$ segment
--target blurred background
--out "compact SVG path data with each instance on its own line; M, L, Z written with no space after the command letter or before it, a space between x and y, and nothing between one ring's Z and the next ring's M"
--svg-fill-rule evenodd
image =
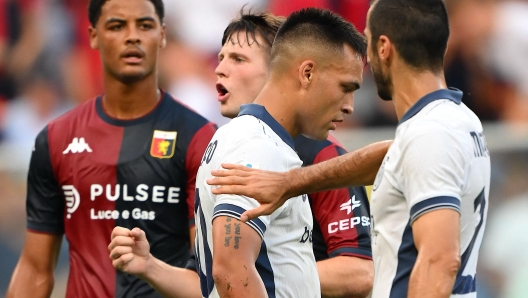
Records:
M488 222L479 261L478 284L479 297L528 297L528 186L528 1L472 0L446 0L449 12L451 32L445 67L448 84L465 92L463 100L483 121L492 160L492 181ZM88 43L87 0L0 0L0 296L4 296L24 240L25 224L25 186L30 154L36 134L52 119L102 92L101 68L98 52L90 49ZM220 115L216 95L214 70L224 28L246 3L256 10L269 10L279 15L286 15L302 7L312 6L332 9L353 22L361 32L364 28L370 0L165 0L169 41L161 56L159 76L162 88L219 125L228 122ZM374 141L393 138L397 121L392 104L378 99L371 73L366 66L363 86L355 95L355 112L334 134L350 151ZM53 297L64 297L68 267L67 244L64 240Z

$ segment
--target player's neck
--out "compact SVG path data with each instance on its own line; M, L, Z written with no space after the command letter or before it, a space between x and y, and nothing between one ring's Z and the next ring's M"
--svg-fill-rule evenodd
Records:
M160 92L158 88L156 76L154 76L132 84L125 84L116 80L105 80L105 91L102 102L104 110L108 115L114 118L123 120L139 118L147 114L155 108L160 99Z
M393 81L393 101L399 121L407 111L419 100L424 96L439 89L446 89L447 87L443 72L435 73L427 71L419 72L408 70L394 72L392 77Z
M295 117L291 116L295 114L293 107L294 102L288 97L289 92L285 92L281 85L273 82L268 81L253 103L264 106L270 115L282 126L286 129L290 136L295 137L299 134L297 129L295 127Z

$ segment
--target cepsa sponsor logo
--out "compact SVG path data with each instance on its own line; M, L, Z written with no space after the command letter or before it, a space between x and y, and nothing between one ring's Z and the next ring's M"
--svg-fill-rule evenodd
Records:
M341 220L333 222L329 224L328 225L328 233L331 234L335 233L339 231L344 231L355 228L355 226L360 224L363 226L370 226L370 221L369 217L363 216L356 216L358 217L354 217Z
M331 234L335 233L339 231L344 231L355 228L355 226L360 224L363 226L370 226L370 218L365 216L355 216L357 217L352 217L329 223L328 226L328 233ZM340 211L346 211L348 216L355 208L361 207L361 201L356 199L355 195L348 200L344 203L340 205Z
M163 203L165 202L174 204L179 203L180 187L168 187L155 185L151 188L145 184L140 184L136 187L135 192L129 190L128 184L116 184L114 185L108 184L104 186L99 184L92 184L90 187L90 200L95 201L101 198L105 198L109 201L114 201L121 199L124 201L145 201L150 200L155 203ZM155 212L143 210L139 208L135 208L132 210L97 210L91 207L90 212L90 218L94 220L107 219L117 219L121 218L126 219L132 218L138 220L155 220ZM70 219L73 213L78 209L81 199L78 190L72 185L64 185L63 188L67 206L67 213L66 217Z

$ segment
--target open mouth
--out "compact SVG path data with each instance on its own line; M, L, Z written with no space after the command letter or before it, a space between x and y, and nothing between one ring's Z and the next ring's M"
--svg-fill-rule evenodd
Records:
M224 101L227 97L229 94L229 92L222 84L218 83L217 82L216 87L218 94L217 96L219 101Z

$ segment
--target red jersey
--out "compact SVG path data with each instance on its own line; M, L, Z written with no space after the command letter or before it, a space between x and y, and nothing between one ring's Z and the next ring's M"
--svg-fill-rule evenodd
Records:
M164 94L157 107L147 115L133 120L120 120L112 118L103 112L101 96L89 101L48 124L37 137L28 175L27 218L28 229L41 233L65 234L69 244L70 272L66 297L162 297L145 282L133 276L114 269L109 258L108 246L112 230L116 225L128 228L138 227L145 230L154 256L173 266L184 267L189 257L190 249L189 229L194 223L194 198L196 173L204 151L215 131L215 125L176 101L169 94Z

